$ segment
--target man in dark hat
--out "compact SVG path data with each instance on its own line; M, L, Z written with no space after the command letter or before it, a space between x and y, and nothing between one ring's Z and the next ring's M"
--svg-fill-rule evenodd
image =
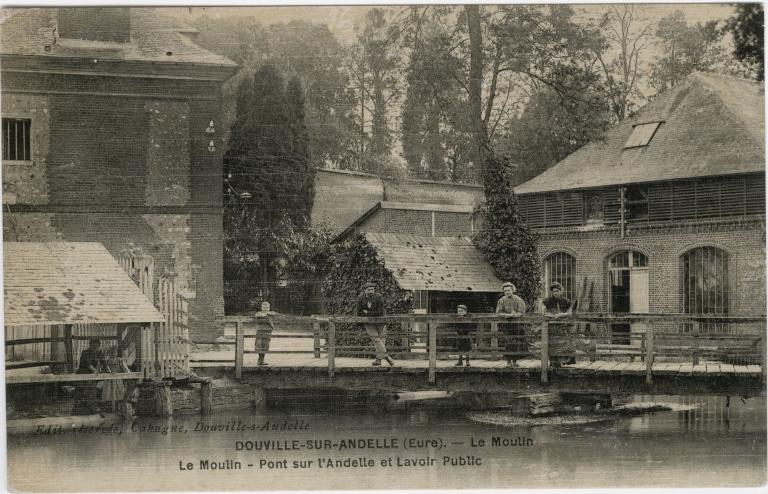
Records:
M376 292L376 284L372 282L368 282L363 286L364 290L359 296L356 303L356 312L359 317L382 317L386 315L384 300L382 296ZM394 360L387 354L386 345L386 324L365 323L364 326L368 335L371 337L375 350L376 355L372 365L377 366L381 365L381 360L386 360L390 366L394 366Z
M569 336L570 325L562 323L549 323L550 345L549 343L551 361L554 367L559 367L563 364L576 361L574 355L575 351L574 341ZM556 318L564 317L572 314L572 302L563 295L563 286L558 282L552 282L549 287L551 295L543 300L544 310L544 314Z

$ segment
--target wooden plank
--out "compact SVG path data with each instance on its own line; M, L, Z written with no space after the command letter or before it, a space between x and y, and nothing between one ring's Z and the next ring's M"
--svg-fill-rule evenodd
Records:
M735 373L735 369L733 364L727 364L721 363L720 365L720 369L721 373L731 373L731 374Z
M692 374L693 370L693 364L691 363L682 363L679 372L685 374Z
M15 375L6 375L6 384L23 384L46 383L68 382L99 381L125 379L142 379L143 375L139 372L133 373L119 373L79 374L53 374Z
M747 365L734 365L734 372L737 374L748 374L750 373L749 369Z
M762 373L762 369L761 366L757 365L748 365L748 371L751 375L752 374Z
M720 368L719 364L715 363L707 363L705 364L706 368L706 373L709 374L719 374L720 372Z

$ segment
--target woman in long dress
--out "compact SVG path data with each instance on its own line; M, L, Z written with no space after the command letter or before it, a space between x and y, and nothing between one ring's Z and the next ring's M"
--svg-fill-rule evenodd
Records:
M97 386L100 389L102 406L100 411L103 417L106 409L114 413L118 410L118 406L121 405L125 397L126 387L122 379L110 379L108 380L100 381ZM122 358L118 356L117 348L113 346L108 349L104 365L106 372L111 373L126 373L130 371Z
M516 366L516 361L524 358L529 355L528 343L524 325L517 323L503 323L499 325L499 329L505 341L505 345L504 356L507 361L507 365L511 367ZM496 309L496 313L514 316L524 315L526 309L526 304L519 296L515 295L516 289L513 283L508 282L501 285L505 295L499 299Z
M549 323L549 348L550 360L553 366L557 367L570 362L575 359L575 343L570 332L571 325L564 323ZM564 296L561 284L557 282L554 282L549 286L551 295L543 300L544 310L544 314L556 318L567 316L572 313L572 302Z

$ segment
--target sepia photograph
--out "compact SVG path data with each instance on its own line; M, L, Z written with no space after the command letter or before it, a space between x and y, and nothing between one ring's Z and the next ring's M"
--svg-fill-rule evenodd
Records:
M6 489L16 492L308 491L653 488L764 488L766 481L766 241L764 13L763 3L472 4L164 6L3 6L0 10L0 112L2 116L2 258L6 456Z

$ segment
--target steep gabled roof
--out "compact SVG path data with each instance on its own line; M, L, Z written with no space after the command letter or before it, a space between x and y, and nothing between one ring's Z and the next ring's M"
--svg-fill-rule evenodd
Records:
M57 32L57 8L18 8L0 24L0 53L4 55L15 55L72 58L96 58L106 61L158 62L165 63L204 65L214 65L233 68L238 65L228 59L208 51L196 44L188 37L181 34L179 26L151 8L130 8L130 42L119 43L61 38ZM88 15L88 8L82 8L82 15Z
M516 188L516 193L532 193L603 186L764 171L765 162L764 85L758 82L704 73L692 73L681 83L659 95L632 117L626 119L607 131L604 139L587 144L541 174ZM626 147L635 127L659 122L648 144L644 146ZM641 131L632 137L642 139ZM653 130L652 126L645 126L644 130Z
M492 267L472 243L470 239L465 237L430 237L402 234L378 233L366 233L365 237L384 261L386 267L392 271L400 287L406 290L421 290L467 292L499 292L502 282L495 275Z
M140 290L118 263L100 243L90 242L7 242L3 244L4 272L4 326L100 323L138 323L163 322L164 318Z

